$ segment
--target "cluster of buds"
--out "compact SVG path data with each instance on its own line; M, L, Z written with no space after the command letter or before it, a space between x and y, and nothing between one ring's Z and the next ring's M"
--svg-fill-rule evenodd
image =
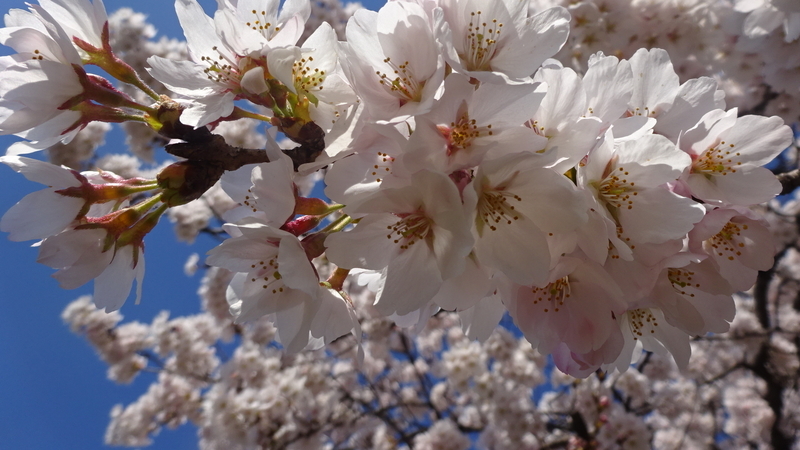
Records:
M95 278L94 298L97 305L111 311L118 309L127 299L133 280L137 280L137 303L141 294L141 282L144 272L143 237L151 231L167 208L161 201L160 194L148 195L159 188L155 180L124 179L110 172L79 172L21 156L3 156L0 160L30 180L46 184L48 188L28 195L10 209L0 221L0 229L9 233L9 239L17 241L39 239L39 262L58 270L54 275L64 289L76 288Z

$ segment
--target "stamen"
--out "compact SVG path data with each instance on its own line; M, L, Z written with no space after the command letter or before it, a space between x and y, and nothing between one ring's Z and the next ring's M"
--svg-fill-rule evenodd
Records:
M674 289L683 296L695 297L695 293L686 293L685 288L689 287L700 288L701 284L696 282L695 276L695 272L683 269L675 268L668 268L668 277Z
M740 166L742 163L738 161L734 162L734 158L739 157L740 153L733 150L736 144L728 144L724 141L722 141L714 147L710 147L693 162L692 169L694 173L700 172L709 175L726 175L729 173L736 173L736 166Z
M277 294L284 291L284 286L281 275L278 270L277 258L273 258L268 261L261 261L257 264L252 264L250 268L255 269L250 273L256 276L251 276L251 282L255 283L258 280L263 280L262 289L271 291L272 294Z
M727 259L731 261L742 255L741 249L745 247L741 234L745 230L749 229L748 225L732 222L728 222L719 233L706 241L707 245L711 247L709 250L713 251L718 256L723 257L727 255Z
M218 61L208 56L202 56L200 60L210 65L204 71L209 80L226 85L238 85L242 75L239 70L239 63L231 60L220 52L216 46L211 49L219 54Z
M644 336L645 333L654 334L658 323L655 317L649 309L637 309L628 311L628 321L634 340L638 340L639 338Z
M571 289L568 275L553 282L542 288L532 286L531 291L535 296L533 303L535 305L541 302L549 302L553 309L553 312L559 312L565 301L571 297ZM546 307L542 311L546 313L550 311L550 308Z
M391 156L386 153L377 151L378 162L372 166L374 167L370 174L376 179L373 181L380 183L382 180L381 176L385 176L391 173L391 165L394 161L395 158Z
M431 231L431 224L430 220L420 212L401 215L401 219L392 225L386 227L390 232L385 236L396 244L400 244L401 250L406 250L420 240L425 240L429 235Z
M424 82L417 81L407 61L397 66L388 56L384 61L393 71L393 75L388 75L380 71L376 71L380 84L387 88L393 95L400 97L400 106L410 102L420 101Z
M266 11L258 11L254 9L250 11L253 17L250 21L245 22L245 25L258 32L268 40L272 39L274 36L280 29L277 24L273 25L268 19Z
M478 214L477 219L488 225L488 228L492 231L496 231L498 225L504 224L509 225L520 218L519 214L512 202L521 202L522 198L518 195L501 189L495 190L485 190L478 203Z
M611 173L600 183L598 190L601 197L609 204L614 207L619 208L632 209L634 204L634 197L639 194L635 190L635 182L630 182L624 177L630 174L623 167L619 167L618 170Z
M467 69L475 71L484 70L491 70L490 62L498 50L498 43L503 23L499 23L497 19L483 20L481 11L470 12L470 22L467 29L467 33L465 37L464 48L467 54L462 56L466 63Z
M307 92L311 90L321 90L322 88L321 84L324 80L326 75L325 71L315 67L313 70L306 65L314 61L312 56L301 58L301 59L293 63L294 85L297 90Z

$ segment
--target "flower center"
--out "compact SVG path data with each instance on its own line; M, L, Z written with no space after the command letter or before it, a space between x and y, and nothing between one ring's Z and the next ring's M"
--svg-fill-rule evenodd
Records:
M378 151L377 154L377 162L373 166L373 170L369 173L376 179L373 181L380 183L383 179L380 177L391 173L391 165L394 161L394 157L391 156L386 153Z
M307 56L293 63L294 84L298 92L302 91L307 92L311 90L320 90L323 88L321 85L325 78L325 71L318 68L312 68L307 67L307 64L313 62L313 56Z
M628 322L633 335L633 339L637 340L641 337L643 337L645 333L653 334L655 333L655 329L658 325L657 319L655 317L649 309L636 309L627 311Z
M278 269L277 258L273 258L267 261L261 261L257 264L252 264L250 268L254 269L251 273L255 272L251 280L254 284L258 279L263 280L262 289L266 290L270 290L273 295L284 291L284 283Z
M392 70L392 75L388 75L379 71L375 71L379 78L380 84L389 89L392 95L400 97L400 106L413 101L419 101L421 97L421 93L424 83L417 81L410 69L408 60L398 66L393 62L389 56L382 61L387 64Z
M461 114L459 119L447 125L437 125L439 132L447 139L447 154L450 156L459 150L470 148L473 139L486 135L493 136L492 126L491 124L484 126L478 126L476 120L469 118L469 113L465 111Z
M540 125L539 124L538 120L534 120L532 119L528 121L527 121L525 125L529 127L538 135L549 138L550 137L546 135L545 131L545 127Z
M716 255L722 257L727 254L727 259L732 261L743 254L740 249L745 247L745 243L741 241L741 231L749 229L748 225L731 222L728 222L719 233L706 241Z
M634 197L639 194L634 190L635 182L630 182L624 177L630 174L623 167L619 167L618 170L611 173L603 180L598 188L600 197L613 207L620 208L632 209L634 204Z
M709 175L726 175L737 171L734 167L743 164L739 162L734 163L733 158L740 156L740 152L733 151L735 144L728 144L724 141L721 142L715 146L708 149L693 162L692 168L692 172L700 172Z
M217 60L207 56L201 56L201 61L205 62L209 67L203 70L209 80L228 86L231 85L238 85L241 78L241 73L239 69L239 64L235 61L230 60L227 56L223 55L215 45L212 50L217 52L218 56Z
M684 289L687 287L691 287L700 288L700 283L696 283L694 279L693 280L695 273L691 271L677 268L668 268L668 278L675 290L682 295L687 295L691 297L696 295L692 293L687 293Z
M431 229L431 221L422 214L418 213L405 214L399 215L401 219L393 225L386 226L390 232L385 236L396 244L400 244L401 251L409 248L419 240L424 240L430 235Z
M501 189L493 189L484 191L478 202L478 214L475 220L480 221L478 228L481 232L486 224L491 231L497 231L497 226L503 224L510 225L514 221L519 220L520 216L512 202L521 202L522 198L518 195Z
M532 286L531 291L534 295L533 305L537 305L541 302L549 303L552 307L554 312L559 312L566 299L570 298L571 294L571 289L568 276L566 276L548 284L548 285L542 288ZM551 310L546 306L542 311L546 313Z

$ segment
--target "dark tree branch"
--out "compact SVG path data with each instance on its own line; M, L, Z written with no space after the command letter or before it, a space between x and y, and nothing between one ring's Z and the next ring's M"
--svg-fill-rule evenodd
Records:
M800 169L794 169L794 170L787 172L779 174L777 176L782 186L782 190L780 195L784 195L788 194L792 192L800 186Z

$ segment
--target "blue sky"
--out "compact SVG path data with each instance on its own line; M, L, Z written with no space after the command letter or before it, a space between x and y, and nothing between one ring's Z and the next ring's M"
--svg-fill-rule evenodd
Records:
M51 276L52 270L35 262L38 250L30 247L31 242L9 242L3 232L0 236L0 362L0 450L89 450L106 448L103 439L112 406L118 403L128 404L138 398L155 378L155 374L143 373L131 385L117 385L106 378L106 365L100 361L86 341L70 332L60 319L61 312L70 301L92 291L92 283L72 291L61 290ZM199 302L196 295L200 274L190 279L183 274L182 266L191 253L203 253L216 244L209 239L200 239L193 247L175 242L170 223L165 220L146 238L146 271L141 305L126 302L121 311L127 320L151 321L160 310L169 310L174 317L199 311ZM148 14L161 35L183 37L171 2L152 0L125 1L105 0L109 13L125 5ZM0 215L27 194L43 187L26 180L4 165L0 165ZM176 430L164 430L149 449L196 449L196 429L192 426L184 426ZM0 153L17 139L0 135ZM4 2L7 7L24 8L23 0ZM215 4L214 0L200 0L210 14ZM373 9L382 1L361 2ZM8 49L0 49L0 54L8 54Z

